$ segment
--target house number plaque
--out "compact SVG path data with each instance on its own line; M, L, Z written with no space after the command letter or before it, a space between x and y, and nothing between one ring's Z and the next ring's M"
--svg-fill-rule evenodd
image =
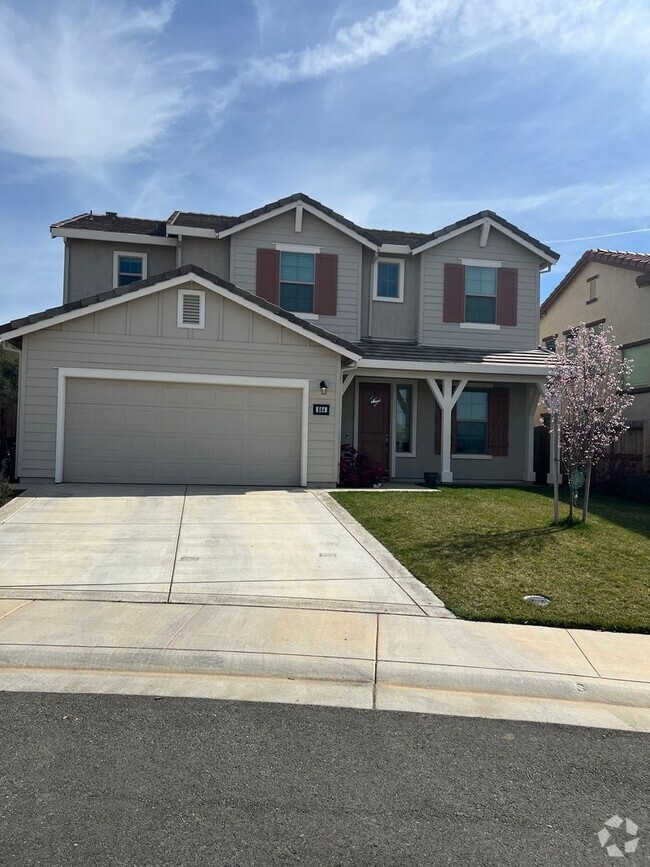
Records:
M330 412L330 404L313 404L313 414L318 415L329 416Z

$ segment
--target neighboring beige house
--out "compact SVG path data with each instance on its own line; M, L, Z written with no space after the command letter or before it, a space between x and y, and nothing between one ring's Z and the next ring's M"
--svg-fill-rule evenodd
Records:
M630 421L650 420L650 254L597 250L587 250L549 296L541 305L540 330L541 344L552 350L556 342L562 342L571 329L583 322L594 328L611 326L624 356L633 360L634 368L631 380L635 399L627 415Z
M429 234L364 228L300 192L239 216L175 212L162 221L86 213L52 225L52 236L65 239L63 303L0 327L0 339L21 352L17 468L21 481L185 483L331 486L337 482L341 443L350 443L385 467L391 478L420 480L424 471L440 471L442 481L526 483L533 480L533 434L539 392L547 374L548 353L538 348L539 273L555 264L559 254L491 211L482 211Z

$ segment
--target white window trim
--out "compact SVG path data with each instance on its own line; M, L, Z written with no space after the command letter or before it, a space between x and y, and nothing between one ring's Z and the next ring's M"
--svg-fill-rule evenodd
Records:
M458 324L460 324L460 328L474 330L484 330L499 331L501 330L501 326L497 324L489 323L481 323L463 322ZM474 297L479 297L477 296L471 296Z
M489 454L471 454L455 453L450 456L454 460L492 460L493 456Z
M178 289L177 318L177 327L184 329L205 329L205 290L182 289ZM183 297L186 295L197 297L200 299L200 318L198 324L183 322Z
M461 264L471 267L498 268L502 268L502 262L498 261L483 259L461 258Z
M321 247L305 245L276 243L274 246L277 251L282 252L290 252L312 254L319 254L322 249Z
M396 459L416 457L417 412L418 394L418 380L406 380L393 381L391 391L391 449L392 455L391 468L393 477L396 475L395 470L395 463ZM402 385L408 385L412 387L412 405L411 428L411 451L407 452L396 452L396 426L397 388Z
M373 263L373 294L372 301L395 303L403 303L404 299L404 259L390 258L379 256ZM398 298L391 298L378 295L378 267L379 263L395 264L399 265L398 290Z
M306 379L287 379L281 378L199 374L138 370L126 370L87 368L58 368L57 414L56 421L55 456L55 483L63 482L66 395L68 378L100 379L124 381L155 382L166 382L253 387L288 388L302 390L300 473L300 486L307 487L308 471L309 393L310 381Z
M130 251L116 250L113 254L113 289L118 288L119 262L119 257L136 258L140 258L142 261L142 279L146 279L148 275L148 255L146 252L136 251Z

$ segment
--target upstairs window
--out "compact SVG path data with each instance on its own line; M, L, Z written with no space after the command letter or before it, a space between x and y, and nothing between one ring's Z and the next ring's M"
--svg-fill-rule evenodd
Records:
M465 271L465 323L496 324L497 276L497 268L466 266Z
M553 352L557 352L557 335L544 338L544 344L546 349Z
M488 400L488 393L486 389L470 389L466 388L458 399L456 413L456 453L461 454L487 454Z
M376 262L373 297L373 300L380 301L403 302L404 283L403 270L404 264L402 260L394 260L380 259Z
M314 254L281 251L280 256L280 306L286 310L298 313L314 313L315 258Z
M116 251L114 254L114 278L113 283L114 287L122 287L146 278L147 276L147 255L143 253L134 254L130 253Z

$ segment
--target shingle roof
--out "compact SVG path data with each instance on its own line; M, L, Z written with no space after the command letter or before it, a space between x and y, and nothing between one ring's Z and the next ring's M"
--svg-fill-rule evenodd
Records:
M166 221L120 216L114 213L98 214L87 212L55 223L50 228L69 228L147 235L162 237L166 236Z
M399 343L390 341L369 340L359 342L357 346L365 359L412 362L455 363L528 366L533 367L546 366L555 354L542 349L522 351L503 350L491 351L480 349L423 345L412 342Z
M490 210L484 210L430 233L411 232L398 230L364 228L304 193L298 192L238 216L175 211L171 214L166 222L177 227L204 228L220 232L245 223L254 218L265 215L293 202L302 201L364 238L374 245L391 244L404 244L414 250L427 243L465 226L487 217L556 260L560 256L549 247ZM111 215L97 215L86 213L53 224L52 228L72 227L82 229L158 235L166 235L165 221L149 220Z
M186 264L176 269L105 292L71 302L14 320L0 326L0 336L25 326L47 321L58 316L136 292L144 288L156 285L178 277L194 274L224 288L234 295L242 298L288 321L300 326L305 330L321 337L357 355L361 354L357 346L253 294L197 266Z
M650 267L650 254L621 251L617 251L598 249L590 249L585 251L579 259L541 305L540 312L544 313L555 300L567 287L582 267L590 262L597 262L609 265L640 271L647 271ZM637 285L646 285L638 281L643 278L639 277L637 281Z

